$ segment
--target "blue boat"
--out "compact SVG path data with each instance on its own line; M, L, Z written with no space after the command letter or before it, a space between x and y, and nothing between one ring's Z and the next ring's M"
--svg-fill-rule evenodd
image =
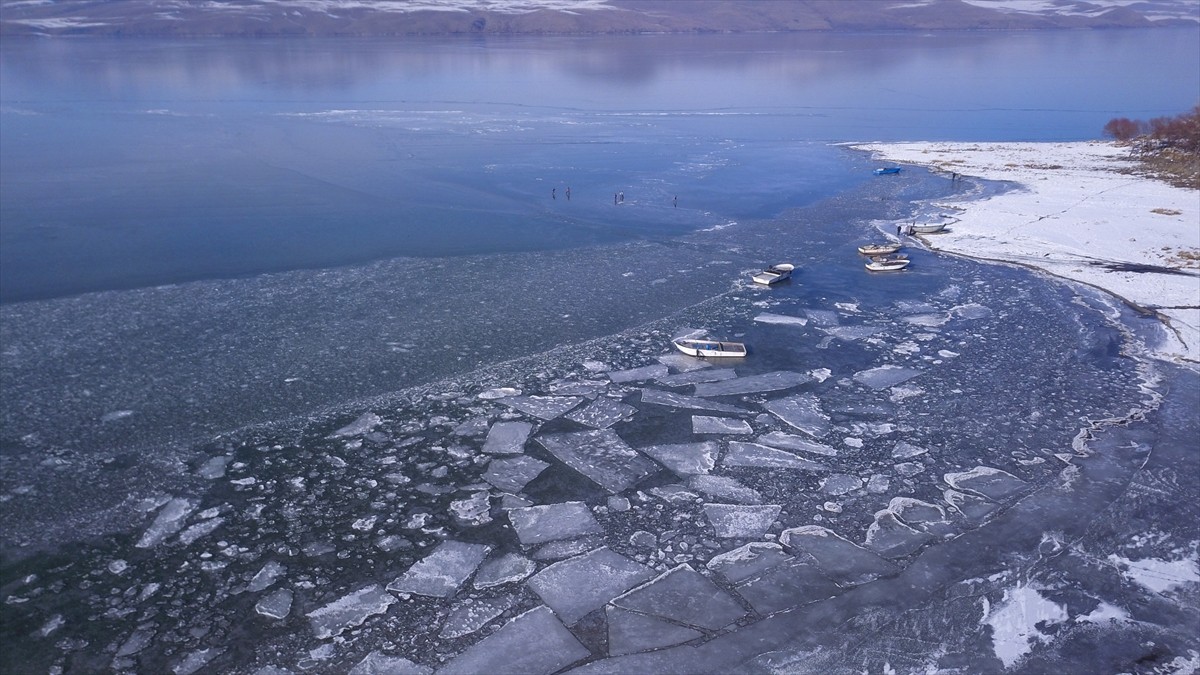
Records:
M874 169L874 174L877 175L898 174L901 170L901 167L886 167L882 168Z

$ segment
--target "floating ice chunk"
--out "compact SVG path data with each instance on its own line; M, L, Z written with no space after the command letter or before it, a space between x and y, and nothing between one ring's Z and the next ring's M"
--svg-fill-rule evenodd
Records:
M106 423L115 421L129 417L135 414L133 410L119 410L117 411L110 412L101 416L100 421Z
M452 639L473 633L478 630L513 606L517 597L509 595L492 598L483 598L469 604L461 604L454 607L450 612L439 633L440 638Z
M806 309L805 313L808 319L818 326L835 326L839 324L840 320L838 314L832 310L810 309Z
M693 358L676 352L671 353L658 356L657 360L661 363L680 372L685 372L712 368L711 364L705 361Z
M784 552L781 545L771 542L752 542L727 552L715 556L706 564L707 568L720 576L729 583L736 584L759 575L771 568L792 560L793 557Z
M706 410L717 412L725 412L735 414L749 414L749 410L730 405L709 401L705 399L652 389L643 389L641 393L641 399L643 403L686 409Z
M760 436L756 440L760 443L781 449L805 452L823 456L834 457L838 456L838 449L822 444L813 442L803 437L781 432L770 432Z
M1121 570L1124 576L1155 593L1163 594L1186 584L1200 582L1200 569L1194 559L1186 558L1170 561L1157 558L1145 558L1138 560L1131 560L1111 553L1107 559Z
M997 509L999 505L974 495L970 495L954 490L944 490L943 496L948 505L970 520L980 522Z
M566 419L597 429L607 428L618 422L631 418L637 411L635 407L607 398L598 398L582 408L578 408L565 415Z
M974 493L990 499L999 501L1022 492L1027 486L1026 482L1009 473L995 468L983 466L978 466L965 472L948 473L943 476L944 481L951 487L957 490Z
M66 623L64 617L60 614L54 614L40 627L36 633L38 637L45 638L52 634L60 628Z
M837 326L820 329L832 337L847 341L861 340L872 337L885 331L884 327L857 325L855 326Z
M779 540L788 551L801 551L811 556L824 574L840 586L855 585L868 582L880 577L897 573L900 569L871 551L849 541L826 528L818 526L804 526L783 531Z
M922 371L895 365L889 364L856 373L853 377L854 380L876 390L886 389L921 375Z
M814 380L818 382L824 382L832 376L832 371L827 368L819 368L808 372Z
M956 358L961 355L959 353L948 350L942 349L937 352L938 356L944 359Z
M889 400L893 403L900 403L911 398L918 397L925 394L925 390L919 387L910 385L897 386L892 388Z
M761 538L774 523L782 509L780 505L737 505L706 503L702 507L718 538L732 538L755 539Z
M893 513L902 520L911 525L918 526L927 523L941 523L946 521L946 512L941 506L912 498L904 497L894 497L889 502L887 510Z
M1048 626L1066 621L1069 617L1064 607L1046 599L1036 589L1025 586L1018 586L1005 591L1003 600L985 617L983 623L990 625L994 652L1007 669L1012 667L1031 651L1033 642L1049 643L1053 638L1039 629L1039 625Z
M576 556L604 545L605 543L602 537L596 536L590 536L577 539L553 541L540 546L531 556L535 561L555 561Z
M667 485L649 489L648 492L652 495L661 500L668 503L689 503L699 500L699 495L695 492L690 491L679 485Z
M490 546L447 540L442 543L428 556L417 562L387 587L389 591L400 593L411 593L424 596L448 598L454 596L462 585L480 565L490 550Z
M658 470L658 465L640 454L628 445L612 430L601 430L565 433L541 436L537 440L555 457L611 493L619 493Z
M493 423L489 431L482 449L484 453L493 454L518 454L524 452L524 445L533 429L533 425L527 422L515 421Z
M764 408L789 425L815 438L821 438L829 433L831 426L830 418L821 408L820 400L814 394L798 394L788 397L769 401L763 404Z
M894 465L893 469L902 476L907 477L911 477L924 472L926 469L924 465L918 462L906 462Z
M613 599L610 604L621 608L663 618L692 627L713 631L719 630L737 621L748 613L734 599L688 565L681 564L656 578Z
M623 383L660 378L668 375L669 371L666 365L660 364L653 364L647 366L626 370L609 372L607 375L613 383Z
M615 597L653 577L654 573L651 569L612 551L605 546L591 552L550 565L529 579L527 585L568 625L576 623L587 614L603 606Z
M993 315L993 311L988 307L975 303L962 304L951 308L950 312L956 316L963 319L970 320L980 319L989 317Z
M817 471L828 470L828 467L812 461L798 457L791 453L755 443L731 441L725 454L722 458L722 465L727 466L800 469Z
M780 565L772 567L759 576L736 587L736 592L751 604L756 612L767 615L807 604L836 595L840 590L837 585L824 576L818 568L810 563L795 560L791 560Z
M286 574L287 568L282 564L273 560L266 562L256 575L252 578L247 587L248 592L260 592L271 586L281 577Z
M887 492L890 487L890 478L883 474L873 474L867 481L866 489L869 494L882 494Z
M584 381L573 380L569 381L561 381L553 383L548 386L548 390L555 395L588 396L597 394L605 390L609 383L605 381L591 380Z
M173 675L191 675L199 670L225 651L223 648L208 648L196 651L190 653L172 668Z
M744 420L708 416L692 415L693 434L752 434L754 429Z
M1103 623L1111 621L1122 622L1129 621L1130 617L1129 613L1123 609L1103 601L1100 601L1096 608L1091 612L1085 615L1080 615L1075 618L1075 622L1098 623Z
M559 396L545 396L531 395L506 398L499 400L505 405L543 420L555 419L578 405L583 399L579 397Z
M473 437L484 433L488 428L489 418L485 416L479 416L466 420L454 427L452 434L458 436Z
M512 457L505 457L492 460L482 479L499 489L511 493L517 493L524 489L526 485L535 479L550 465L546 462L526 455L520 455Z
M509 387L496 388L489 389L478 394L477 397L484 400L493 400L517 396L521 395L522 391L518 389Z
M326 639L340 634L346 630L360 625L373 615L383 613L397 600L379 584L374 584L353 592L307 614L315 636L319 639Z
M490 514L490 496L486 489L472 493L470 497L452 501L449 507L451 514L458 525L465 527L475 527L483 525L492 521Z
M602 534L603 530L585 503L581 502L562 503L513 509L508 512L509 519L522 545L529 545L564 539L570 539L591 534Z
M695 385L695 395L700 396L718 396L759 393L788 389L809 382L812 378L807 374L788 371L774 371L762 374L735 378L718 382L702 383Z
M475 675L497 671L499 665L504 672L526 675L551 675L592 654L569 632L547 607L537 607L515 618L496 632L470 647L438 670L438 675Z
M668 469L677 475L684 477L696 474L707 474L714 468L719 449L717 443L710 441L695 443L653 445L637 449L662 464Z
M137 543L136 548L150 548L156 546L173 534L181 529L186 518L196 509L197 505L185 498L175 498L167 502L159 512L155 519Z
M946 313L929 313L903 317L903 321L910 324L928 327L937 327L948 323L951 317Z
M702 475L693 475L688 478L688 486L712 498L744 504L761 504L762 500L761 494L731 478L722 476Z
M843 495L859 489L864 485L864 481L860 478L856 476L845 474L833 474L820 480L820 491L824 494L835 496Z
M152 628L146 627L134 631L118 650L115 656L119 659L137 654L150 645L156 633Z
M904 441L898 441L891 452L891 457L895 459L899 459L915 457L927 453L928 449L910 444Z
M932 535L917 530L901 522L892 511L885 509L875 513L874 521L868 528L865 538L865 546L887 558L897 558L909 555L933 539Z
M433 675L433 669L413 662L406 658L398 656L388 656L376 651L370 653L350 670L348 675Z
M353 422L333 432L327 437L332 439L363 435L371 431L382 423L382 419L379 415L369 412L363 414Z
M199 468L198 473L201 477L212 480L223 477L226 471L226 467L232 458L228 456L218 456L211 458L203 465Z
M508 553L497 558L486 561L479 569L473 582L474 588L479 589L492 587L523 580L534 572L537 567L536 563L517 553Z
M800 326L806 326L808 322L808 318L782 315L768 312L769 313L761 313L753 318L754 321L762 323L781 325Z
M684 372L659 378L656 380L664 386L676 387L708 382L718 382L736 378L738 374L731 368L711 368L706 370Z
M684 643L705 636L701 631L670 623L660 619L624 610L610 605L606 609L608 632L608 655L615 656L654 650Z
M195 524L182 531L179 536L179 542L188 547L197 540L211 533L225 521L224 517L217 517Z

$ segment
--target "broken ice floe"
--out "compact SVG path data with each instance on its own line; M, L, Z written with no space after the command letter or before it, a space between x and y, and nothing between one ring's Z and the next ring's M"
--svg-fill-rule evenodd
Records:
M715 556L706 564L707 568L720 576L733 585L754 577L777 565L793 559L791 555L784 552L781 545L773 542L751 542L735 549Z
M1157 558L1145 558L1133 560L1111 553L1107 559L1121 571L1124 576L1151 591L1160 594L1167 593L1180 586L1200 582L1200 567L1192 557L1185 557L1170 561Z
M672 444L655 445L643 447L638 450L655 460L677 475L686 476L697 474L707 474L714 468L716 459L719 452L719 447L715 442L707 441L696 443Z
M610 604L620 608L662 618L691 627L711 631L717 631L730 625L748 614L734 599L688 565L681 564L652 580L613 599Z
M731 368L708 368L710 369L683 372L658 378L657 382L664 386L677 387L709 382L717 382L736 378L738 374Z
M290 613L293 600L293 594L291 590L285 589L278 589L266 595L256 603L255 610L258 614L275 619L282 619L287 617Z
M703 507L704 512L718 538L728 538L755 539L761 538L774 523L781 511L781 505L741 505L706 503Z
M509 387L503 387L485 390L476 396L483 400L493 400L521 395L521 390Z
M174 675L192 675L225 651L223 648L207 648L189 653L187 656L171 668Z
M884 327L856 325L857 326L837 326L820 329L831 337L847 341L861 340L872 337L885 331Z
M400 656L389 656L377 651L369 654L348 671L348 675L432 675L433 669L429 667L420 665ZM254 675L276 675L263 673L259 671Z
M580 555L604 545L603 536L593 535L577 539L553 541L542 545L533 552L531 556L533 560L542 561L555 561Z
M643 389L641 393L641 402L657 405L687 409L703 410L736 414L749 414L749 410L730 405L714 402L701 398L657 390Z
M783 531L779 540L787 550L801 551L809 555L824 574L836 583L843 586L860 584L897 573L901 569L871 551L849 541L830 530L819 526L804 526Z
M1069 617L1065 607L1044 598L1037 589L1026 586L1018 586L1006 590L1003 599L984 618L983 623L990 625L994 652L1007 669L1017 664L1032 648L1032 642L1049 643L1053 638L1050 634L1043 633L1042 629L1066 621Z
M477 589L487 588L523 580L535 571L537 566L534 562L517 553L508 553L496 558L488 560L481 565L473 581L473 586Z
M228 456L218 456L211 458L203 465L199 469L197 473L202 477L210 480L224 477L226 471L226 467L232 458Z
M840 321L838 314L832 310L812 309L805 309L805 313L809 320L816 325L825 327L838 325Z
M481 673L501 671L526 675L549 675L589 656L590 652L569 632L547 607L537 607L511 620L496 632L470 647L438 670L438 675L477 675Z
M910 444L904 441L898 441L891 452L892 459L901 459L915 457L927 453L928 449Z
M822 479L820 483L820 491L824 494L835 496L843 495L859 489L864 485L864 481L860 478L856 476L844 474L833 474Z
M335 431L328 436L332 439L341 438L366 434L382 423L382 419L379 415L367 412L363 414L353 422Z
M605 609L608 632L608 655L617 656L659 649L684 643L705 636L702 632L695 629L677 625L661 619L621 609L610 605Z
M570 410L580 403L583 399L579 397L563 396L544 396L532 395L504 398L499 401L504 404L515 409L543 420L549 420L557 418Z
M950 321L950 315L947 313L928 313L902 317L903 321L910 324L928 327L936 327L941 326Z
M490 493L485 490L480 490L473 493L467 498L452 501L449 506L449 510L456 523L463 527L477 527L491 522L490 509Z
M550 392L557 395L582 396L592 396L605 390L609 383L605 381L593 380L580 381L576 380L560 381L552 383L547 387Z
M586 426L598 429L607 428L618 422L630 419L637 411L635 407L607 398L599 398L587 405L576 409L566 414L565 418Z
M592 534L602 534L603 530L585 503L581 502L562 503L513 509L508 512L509 519L522 545L538 544L563 539L569 539Z
M692 415L693 434L752 434L753 430L745 420L708 416Z
M769 569L760 575L735 587L735 591L748 602L760 614L767 615L807 604L833 596L840 592L840 588L823 574L820 569L808 562L792 559Z
M483 480L497 488L509 493L517 493L524 489L526 485L539 475L550 465L546 462L526 455L521 455L510 457L503 457L492 460L483 476Z
M989 317L994 313L991 309L977 303L967 303L969 304L959 305L951 308L950 312L957 317L968 320L980 319Z
M557 458L598 485L613 493L621 492L657 470L657 465L631 448L612 430L599 430L554 434L538 437L538 442Z
M782 325L803 326L807 325L808 319L801 317L789 316L765 312L754 317L754 321L762 323Z
M662 364L653 364L646 366L627 370L610 372L608 374L609 379L614 383L624 383L644 380L655 379L667 376L669 372L667 366Z
M251 580L246 589L251 592L259 592L271 586L281 577L286 573L286 567L280 563L272 560L267 562Z
M812 394L798 394L789 397L768 401L763 404L764 408L789 425L815 438L821 438L829 433L831 426L830 417L822 411L819 398Z
M922 371L895 365L889 364L856 373L853 377L854 380L876 390L886 389L921 375Z
M761 504L762 500L761 494L731 478L723 476L703 475L693 475L688 478L688 486L692 489L700 492L711 498L731 502L745 504Z
M971 495L954 490L947 489L942 493L947 504L970 520L980 522L997 509L998 505L983 498L975 495Z
M722 465L729 466L800 469L817 471L828 470L826 466L797 456L784 450L780 450L756 443L730 441L728 448L721 461Z
M462 585L480 565L490 550L490 546L447 540L440 544L431 554L414 564L402 575L388 585L387 590L399 593L409 593L426 596L448 598L454 596Z
M493 423L489 431L482 449L484 453L493 454L518 454L524 452L524 445L533 429L533 425L527 422L515 421Z
M167 502L162 508L150 526L136 544L137 548L150 548L157 545L181 529L186 518L196 509L197 505L185 498L175 498Z
M676 352L671 353L658 356L657 360L661 363L680 372L686 372L711 368L713 366L706 361L687 356Z
M370 616L384 612L397 600L378 583L351 593L307 614L316 638L324 639L340 634L348 629L362 624Z
M512 607L516 600L516 596L502 596L494 598L484 598L455 606L450 612L442 626L439 636L443 638L452 639L473 633Z
M529 579L527 584L555 613L566 625L572 625L591 612L602 607L615 597L654 576L654 571L605 547L550 565Z
M826 445L814 442L802 437L781 432L770 432L756 438L759 443L782 449L806 452L823 456L835 457L839 454L837 449Z
M900 521L892 511L885 509L875 513L874 522L870 525L865 536L865 546L887 558L899 558L913 553L926 543L934 539L932 535L919 531Z
M739 377L718 382L700 383L695 385L695 396L718 396L759 393L788 389L809 382L812 378L807 374L790 371L774 371L757 375Z
M998 501L1022 492L1027 486L1026 482L1002 470L984 466L977 466L969 471L945 474L943 478L948 485L957 490L974 493L990 499Z

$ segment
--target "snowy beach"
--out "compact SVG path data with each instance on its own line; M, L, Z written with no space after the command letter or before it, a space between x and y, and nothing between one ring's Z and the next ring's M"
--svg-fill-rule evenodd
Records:
M930 248L978 258L1013 262L1103 289L1160 318L1165 329L1159 343L1147 345L1157 356L1195 366L1200 360L1200 202L1195 191L1173 186L1152 178L1123 172L1134 167L1128 148L1108 142L1014 143L919 142L857 145L885 161L921 165L946 173L952 181L953 174L1014 183L1014 189L986 199L935 203L956 220L943 232L922 238Z

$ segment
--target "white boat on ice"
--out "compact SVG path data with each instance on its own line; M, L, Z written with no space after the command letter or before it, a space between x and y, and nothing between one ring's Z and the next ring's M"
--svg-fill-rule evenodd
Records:
M747 352L746 347L743 343L698 339L677 338L672 341L676 348L688 356L707 357L744 357Z
M765 285L771 285L789 279L795 268L794 264L786 263L780 263L772 265L760 273L753 275L752 280L757 283Z
M942 232L947 226L949 222L937 222L933 223L914 223L909 225L907 229L909 233L916 234L929 234Z
M872 258L865 266L868 271L898 271L907 267L910 262L907 258Z

